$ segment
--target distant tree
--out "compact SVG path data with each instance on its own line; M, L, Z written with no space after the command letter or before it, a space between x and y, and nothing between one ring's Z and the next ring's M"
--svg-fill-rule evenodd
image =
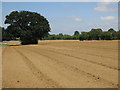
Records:
M120 30L118 31L117 32L117 36L118 38L116 39L120 40Z
M99 28L97 29L91 29L91 31L89 33L89 39L92 40L101 40L102 31L103 30Z
M65 34L63 37L64 40L71 40L73 38L69 35Z
M80 35L73 35L72 37L71 35L71 40L79 40Z
M102 31L101 39L104 40L112 40L112 36L110 32L104 31L103 33Z
M60 41L61 40L62 40L64 35L61 33L60 32L58 36Z
M9 24L9 25L6 30L8 32L14 36L12 37L20 37L21 43L22 44L36 44L38 43L38 39L41 39L49 34L47 33L50 32L50 28L49 23L46 18L45 18L39 14L35 12L23 11L14 11L12 12L8 15L6 17L5 24Z
M111 28L107 31L110 32L114 32L116 31L112 28Z
M80 37L79 35L79 40L82 40L80 41L85 40L89 40L89 32L81 32Z
M61 33L58 34L61 36L63 36L63 34Z
M112 28L111 28L107 31L112 35L111 40L116 40L117 38L117 32Z
M75 31L74 34L75 35L79 35L79 31Z
M49 36L42 39L47 40L82 40L80 41L87 40L116 40L120 39L120 30L118 31L113 30L115 29L110 29L107 31L103 31L100 29L92 29L91 31L87 32L82 32L78 35L79 34L75 35L70 36L72 35L65 35L67 34L63 35L64 34L60 33L58 35L52 34L54 35L47 35Z

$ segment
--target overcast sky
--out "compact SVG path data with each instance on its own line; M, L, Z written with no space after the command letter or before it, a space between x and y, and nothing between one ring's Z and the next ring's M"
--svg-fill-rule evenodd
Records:
M70 34L72 35L74 31L89 31L93 28L101 28L106 31L107 30L110 28L115 28L113 29L118 30L118 24L117 26L118 18L118 13L117 9L118 7L118 3L102 2L2 2L2 17L3 21L5 20L5 16L9 14L10 12L15 10L19 11L24 10L35 12L37 12L44 16L49 21L51 29L51 33L54 34L62 33L66 34ZM5 27L6 27L4 24L2 25Z

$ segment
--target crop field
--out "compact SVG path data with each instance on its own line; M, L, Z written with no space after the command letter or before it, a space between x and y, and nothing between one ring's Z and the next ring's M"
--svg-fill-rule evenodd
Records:
M39 41L39 45L15 45L20 43L17 41L3 42L8 45L6 45L2 47L2 87L5 88L117 88L118 84L118 42L117 40L111 41L88 41L68 40L47 40L43 41Z

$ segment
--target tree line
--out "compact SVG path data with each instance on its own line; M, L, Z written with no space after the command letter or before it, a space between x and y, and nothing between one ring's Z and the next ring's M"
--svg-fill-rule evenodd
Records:
M120 30L118 31L116 31L112 28L111 28L107 31L102 31L104 30L97 28L99 29L91 29L91 31L87 32L83 32L75 31L73 35L71 35L60 33L56 35L57 34L49 34L42 38L40 37L37 38L40 40L82 40L80 41L87 40L120 40ZM2 33L2 41L17 40L21 39L19 38L14 37L14 35L7 32L8 31L4 29L6 28L0 27L0 30L3 30L1 31Z
M82 40L80 41L85 40L120 40L120 30L118 31L116 31L112 28L111 28L107 31L103 31L103 30L99 28L97 29L91 29L91 31L87 32L83 32L75 31L73 35L69 35L65 34L64 35L61 33L57 34L59 35L51 34L50 36L50 34L46 37L43 38L43 40Z

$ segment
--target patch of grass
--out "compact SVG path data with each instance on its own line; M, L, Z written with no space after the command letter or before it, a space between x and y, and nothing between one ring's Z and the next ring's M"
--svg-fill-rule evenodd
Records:
M0 47L9 46L19 46L21 45L16 45L4 44L0 44Z
M0 44L0 46L9 46L9 44Z

